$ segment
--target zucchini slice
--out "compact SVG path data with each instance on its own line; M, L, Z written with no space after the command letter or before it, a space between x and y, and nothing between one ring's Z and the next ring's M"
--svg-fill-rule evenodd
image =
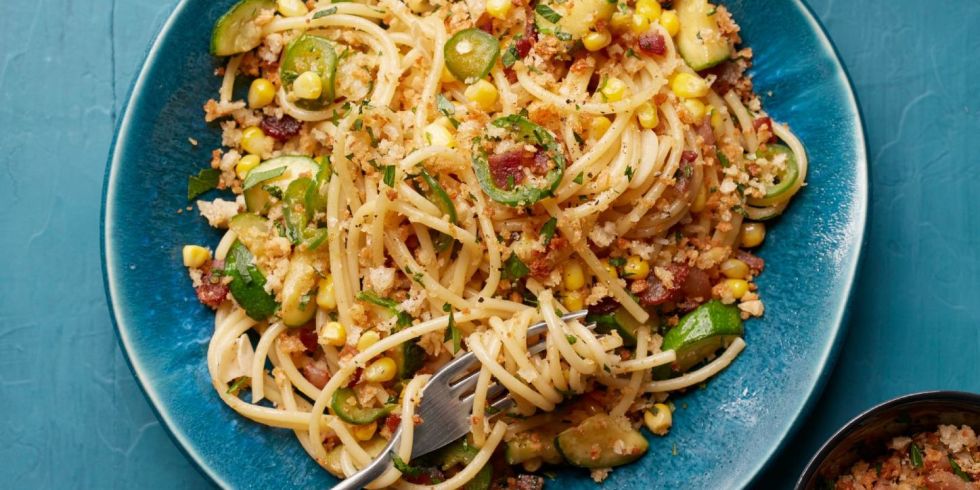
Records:
M616 331L624 341L624 345L633 346L636 344L636 337L638 329L642 324L635 319L630 313L620 306L612 313L597 315L590 315L586 318L587 322L595 323L597 332L607 334Z
M514 465L523 463L534 458L540 458L544 462L550 464L558 464L562 462L562 457L555 445L555 436L567 427L557 424L553 424L542 429L529 431L517 434L512 440L506 442L505 457L508 464Z
M606 414L596 414L577 425L560 433L555 439L555 446L567 462L575 466L586 468L606 468L624 465L639 459L648 449L648 442L641 433L632 428L628 419L624 417L616 417Z
M331 408L336 415L345 422L356 425L363 425L372 423L383 417L387 416L396 406L395 404L386 404L385 406L377 408L363 408L358 404L353 389L349 388L339 388L334 393L331 402Z
M434 456L440 468L444 471L450 470L458 466L465 466L471 463L480 450L469 444L465 436L441 450ZM490 488L492 477L492 465L485 465L473 478L462 487L465 490L486 490Z
M211 53L216 56L229 56L248 51L258 46L262 39L262 29L254 24L255 20L263 10L276 10L276 0L241 0L220 17L213 28L210 47Z
M314 294L317 281L317 275L312 254L305 252L296 252L290 260L281 291L282 299L280 314L284 324L289 327L299 327L304 325L312 319L317 310Z
M680 23L680 28L677 38L677 46L681 55L690 67L696 71L700 71L712 67L729 59L732 54L732 47L728 38L723 35L715 15L717 7L706 0L676 0L674 4Z
M720 349L728 345L736 338L743 335L743 325L737 308L733 305L726 305L717 300L713 300L700 306L683 317L676 327L672 328L665 336L661 347L663 351L674 350L677 358L672 367L675 372L682 373L706 359Z
M245 182L252 185L245 189L244 194L247 210L253 213L267 213L272 203L272 196L267 188L272 188L279 198L282 198L288 187L293 181L301 177L313 178L317 176L320 169L316 162L312 159L304 156L282 156L265 161L250 171L246 176ZM269 175L269 178L262 179L263 175ZM257 182L251 182L257 178L261 179ZM280 167L285 170L279 171Z

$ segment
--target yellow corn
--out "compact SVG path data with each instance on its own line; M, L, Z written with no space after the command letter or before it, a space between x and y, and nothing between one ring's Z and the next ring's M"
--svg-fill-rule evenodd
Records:
M323 85L322 80L318 74L312 71L307 71L300 74L294 81L292 85L293 94L298 98L311 100L319 98L322 92Z
M583 44L586 49L593 52L603 49L611 43L611 34L607 31L601 31L599 32L592 32L584 36L582 39Z
M684 72L680 72L671 79L671 88L676 96L687 99L704 97L709 91L709 87L706 81L697 75Z
M657 21L660 17L662 12L662 8L660 4L657 0L637 0L635 9L636 13L645 17L651 22Z
M564 288L570 291L584 288L586 280L584 271L580 263L576 260L571 260L564 265L562 276Z
M397 367L395 361L390 357L385 356L373 362L366 367L363 373L363 378L370 382L384 382L391 381L397 373Z
M324 325L319 334L319 342L323 344L330 345L336 347L341 347L346 344L347 336L345 327L340 322L332 321Z
M487 0L486 5L486 12L491 16L502 20L506 20L512 6L511 0Z
M607 272L613 279L617 279L619 275L618 269L607 261L603 261L603 264Z
M615 12L612 16L610 20L610 26L614 31L619 32L624 31L629 28L630 23L632 15L620 12Z
M644 423L651 433L661 436L667 435L672 425L672 414L670 409L666 404L659 403L654 405L653 410L644 412Z
M722 127L724 123L724 119L722 115L720 110L712 106L709 106L710 119L710 123L713 129L717 132L722 132Z
M356 425L352 427L351 432L354 437L359 441L367 441L371 439L374 435L377 429L377 421L368 424L362 425Z
M707 193L706 188L702 185L699 189L694 201L691 206L690 210L694 213L698 213L704 210L706 205L707 197Z
M686 99L683 103L685 108L692 118L694 123L700 124L703 120L706 114L706 108L704 103L698 99Z
M738 259L731 258L722 263L720 267L720 272L727 277L733 279L743 279L749 275L749 268L746 263Z
M277 0L277 9L279 13L285 17L296 17L305 15L309 12L308 9L302 0Z
M676 12L672 10L664 10L661 15L659 21L671 37L676 36L680 28L679 18Z
M611 125L611 121L608 117L600 116L592 119L590 123L589 132L592 139L598 139L602 137Z
M753 248L761 245L765 238L766 230L764 223L754 222L749 222L747 223L743 223L741 231L741 245L746 248Z
M183 263L185 267L194 268L201 267L207 260L211 258L211 254L210 250L204 247L196 245L185 245L182 250Z
M376 343L380 340L380 336L377 332L372 330L363 332L358 341L356 346L359 351L364 351Z
M723 282L724 286L731 294L736 299L741 299L748 291L748 282L743 279L727 279Z
M326 310L334 310L337 306L334 284L332 274L328 274L326 277L320 280L316 299L318 306Z
M650 20L645 16L637 13L630 16L629 26L630 30L636 34L642 34L649 30L650 24Z
M582 310L585 306L584 299L584 293L580 290L576 290L572 291L566 291L562 297L562 304L571 312Z
M498 91L495 85L486 80L482 79L467 87L463 95L469 100L476 103L479 107L485 111L489 111L493 109L498 97Z
M241 146L246 152L258 155L263 155L272 151L273 143L259 127L252 126L243 130L241 142Z
M605 82L600 91L606 102L616 102L622 100L627 94L628 89L625 82L615 77L609 77Z
M650 269L649 262L635 255L628 258L623 268L624 276L630 279L644 279L649 275Z
M659 121L657 110L652 103L647 102L638 106L636 113L638 121L642 127L649 129L656 127Z
M428 145L434 146L455 147L455 138L448 128L438 122L434 122L425 127L423 133Z
M244 180L247 175L250 171L261 163L260 157L251 153L242 157L236 165L236 174L238 178Z
M275 89L272 83L268 80L264 78L257 78L251 83L248 94L248 101L249 107L255 109L263 107L272 102L275 96Z

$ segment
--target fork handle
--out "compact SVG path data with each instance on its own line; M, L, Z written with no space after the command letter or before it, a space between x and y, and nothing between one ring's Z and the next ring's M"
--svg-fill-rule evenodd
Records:
M376 458L368 465L349 477L339 482L333 488L333 490L358 490L364 487L383 474L392 466L391 457L392 451L395 445L400 440L401 430L400 427L390 441Z

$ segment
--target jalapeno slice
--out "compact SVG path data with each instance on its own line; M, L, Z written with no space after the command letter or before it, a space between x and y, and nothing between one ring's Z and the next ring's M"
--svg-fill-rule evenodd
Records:
M457 32L444 44L444 53L446 66L455 78L468 84L473 83L487 76L497 59L500 49L498 40L490 34L477 28L470 28Z
M785 169L778 177L778 181L768 188L764 197L759 199L751 199L750 204L761 206L769 205L784 200L784 194L794 187L799 176L799 168L793 151L787 146L779 144L771 144L766 147L765 151L761 150L757 151L757 156L770 161L782 155L785 155Z
M479 182L485 193L493 200L509 206L527 206L552 195L562 179L566 164L566 160L560 145L551 132L520 115L510 115L494 120L491 125L507 130L519 144L515 149L492 155L494 144L500 139L488 136L474 139L472 163ZM529 144L537 151L532 153L526 149ZM533 175L528 175L527 169L533 170Z
M285 51L284 57L280 67L280 77L287 91L291 90L293 82L300 74L309 71L316 73L322 81L322 91L319 98L310 100L297 100L295 105L310 110L319 110L324 108L334 100L335 89L334 85L337 60L336 52L332 43L325 38L315 35L305 34L291 42Z
M339 388L334 393L331 402L331 407L335 414L342 420L350 424L361 425L369 424L379 419L388 415L396 406L395 404L387 404L382 407L374 408L363 408L358 404L353 390L349 388Z

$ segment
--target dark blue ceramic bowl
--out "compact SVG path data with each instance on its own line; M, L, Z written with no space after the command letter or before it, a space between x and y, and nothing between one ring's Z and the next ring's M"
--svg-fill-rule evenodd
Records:
M799 0L738 0L726 2L743 28L744 40L756 51L755 82L768 110L777 120L788 122L806 145L812 162L807 186L771 231L761 252L768 265L759 282L768 309L764 318L747 323L748 347L732 366L702 389L680 398L671 435L652 440L649 453L639 462L613 471L603 488L733 488L748 485L780 447L814 402L833 364L862 246L868 196L866 149L858 107L846 74L828 38L808 8ZM183 243L215 244L220 236L193 212L177 213L186 206L186 176L208 165L210 149L220 145L219 130L204 123L201 105L216 94L220 80L212 75L217 62L207 53L211 25L233 0L183 0L178 6L149 51L117 131L105 181L103 235L105 283L119 335L134 372L159 416L186 453L214 482L227 487L327 487L335 480L308 458L290 432L264 427L243 419L219 401L210 384L205 365L206 343L212 331L212 312L197 303L180 260ZM565 488L592 487L586 472L568 469L556 477ZM188 144L188 136L201 142L196 147Z

